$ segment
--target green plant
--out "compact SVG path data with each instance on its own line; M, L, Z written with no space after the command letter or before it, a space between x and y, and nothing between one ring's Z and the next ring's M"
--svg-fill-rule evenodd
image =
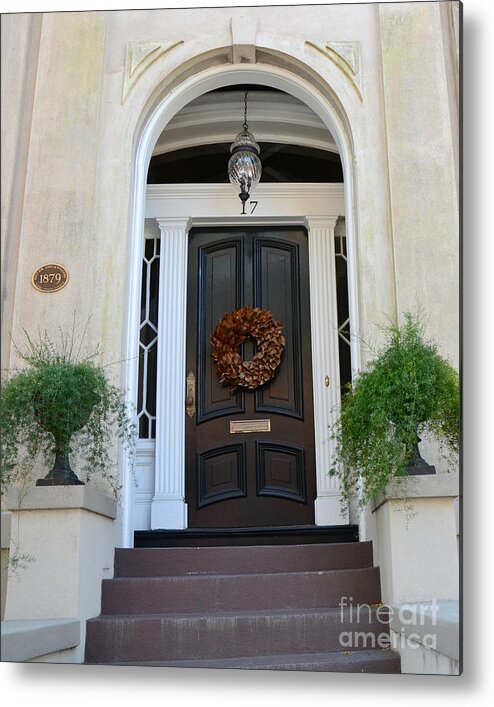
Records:
M420 316L405 313L403 326L390 326L386 331L386 345L365 371L361 373L342 400L340 416L333 429L332 436L336 444L336 455L329 473L339 478L344 504L355 487L360 487L360 506L364 505L386 487L392 478L407 475L407 466L417 463L418 445L421 433L432 433L444 449L456 454L459 442L459 381L457 373L451 364L438 354L436 344L424 341L424 329Z
M46 334L39 333L37 341L26 333L27 343L24 351L16 350L26 367L6 374L2 387L1 432L1 483L3 492L14 484L23 484L30 476L39 455L49 465L56 462L46 478L38 481L38 485L82 483L70 468L69 454L74 453L83 462L86 481L97 475L108 483L115 494L118 490L118 482L115 473L115 438L119 439L127 453L133 457L135 427L128 414L123 391L109 381L104 368L93 361L99 352L86 356L80 355L84 333L78 347L74 327L69 334L60 328L58 341L54 341Z

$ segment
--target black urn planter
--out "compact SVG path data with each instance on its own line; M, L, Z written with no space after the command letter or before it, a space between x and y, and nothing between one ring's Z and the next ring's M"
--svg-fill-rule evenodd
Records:
M89 399L86 405L80 406L69 405L70 415L66 418L70 420L62 433L58 428L58 434L55 433L57 412L53 406L46 403L40 395L36 400L34 406L36 417L39 425L53 436L55 442L54 447L55 459L53 467L45 477L36 481L36 486L73 485L84 485L71 468L69 459L70 443L73 434L84 428L89 421L94 408L100 402L100 396L95 392Z
M67 450L55 450L55 460L54 465L50 472L44 478L36 480L36 486L72 485L84 485L84 482L80 480L70 467L69 454Z
M132 417L124 390L111 382L107 375L107 366L94 361L100 354L98 345L92 353L86 354L82 349L86 328L79 339L75 327L69 332L60 327L58 339L51 340L48 332L39 332L39 340L32 339L26 331L27 343L25 352L18 350L19 357L25 364L23 368L8 372L2 386L2 399L0 459L2 471L2 485L5 489L21 484L64 487L84 485L97 476L117 496L119 487L119 480L115 462L116 446L121 447L131 463L135 447L137 427ZM37 470L38 458L44 462L44 471L33 479L33 472Z
M417 438L413 447L411 458L406 469L408 475L427 475L436 473L435 467L427 463L422 457L418 448L419 438Z

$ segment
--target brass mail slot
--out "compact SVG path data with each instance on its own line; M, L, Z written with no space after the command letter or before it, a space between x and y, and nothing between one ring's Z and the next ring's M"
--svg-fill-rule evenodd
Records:
M230 434L259 432L271 432L271 419L258 419L256 420L230 421Z

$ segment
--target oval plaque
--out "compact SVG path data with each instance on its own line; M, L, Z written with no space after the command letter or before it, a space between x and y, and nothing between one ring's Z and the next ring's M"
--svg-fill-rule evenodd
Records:
M63 288L68 283L68 271L62 266L57 264L51 263L42 266L35 271L32 276L32 284L38 291L45 292L55 292Z

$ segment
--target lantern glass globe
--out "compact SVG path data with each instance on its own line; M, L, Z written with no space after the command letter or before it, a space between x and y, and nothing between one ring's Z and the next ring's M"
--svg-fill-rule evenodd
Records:
M259 157L260 149L253 136L249 131L244 128L242 132L238 134L230 149L231 155L228 165L228 174L230 182L235 186L240 187L241 199L244 194L245 199L249 198L251 190L259 183L262 171L262 166Z

